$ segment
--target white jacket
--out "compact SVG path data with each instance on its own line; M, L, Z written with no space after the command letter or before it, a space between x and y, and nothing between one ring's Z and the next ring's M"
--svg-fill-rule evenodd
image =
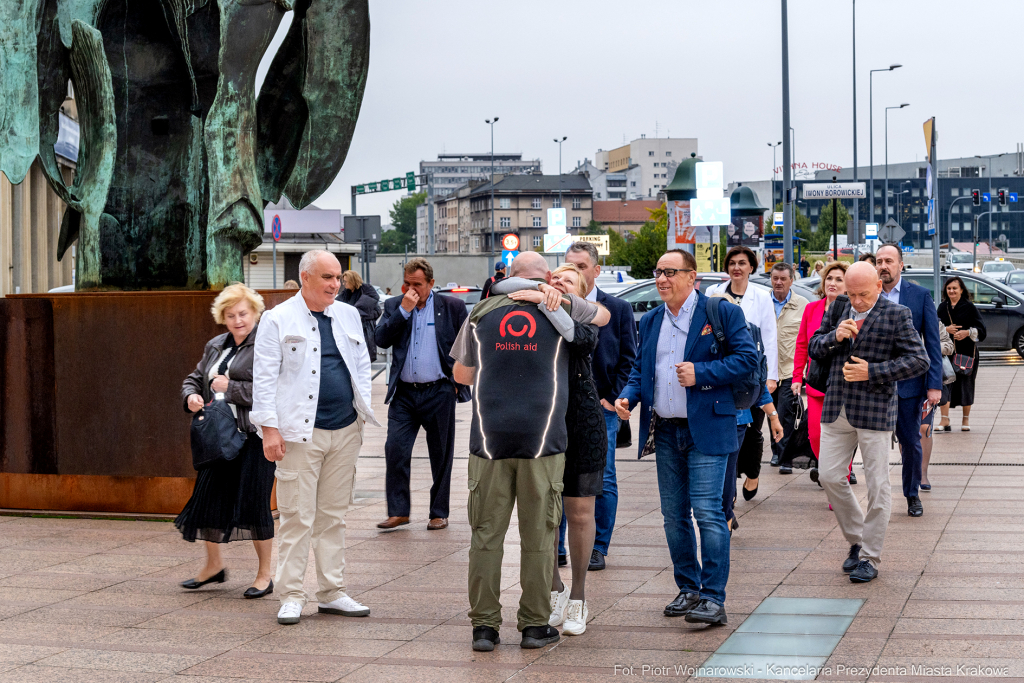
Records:
M768 367L768 380L779 381L778 361L777 320L770 290L750 281L740 305L748 324L755 324L760 330ZM730 281L726 281L708 288L706 295L719 294L725 294Z
M309 310L300 292L287 301L264 313L261 318L255 342L253 377L253 404L250 419L262 437L262 427L276 427L286 442L303 442L312 438L319 394L320 336L317 320ZM354 307L336 301L323 312L332 319L333 336L351 376L355 407L361 420L379 426L371 407L371 375L370 362L359 313Z

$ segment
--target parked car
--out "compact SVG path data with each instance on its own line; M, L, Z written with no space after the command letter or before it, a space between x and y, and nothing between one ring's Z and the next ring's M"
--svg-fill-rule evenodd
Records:
M471 312L476 303L481 300L482 292L482 288L475 286L459 286L449 282L448 285L435 290L442 294L459 298L466 304L467 311Z
M637 281L636 279L623 271L607 271L600 274L595 280L595 285L605 293L614 295L619 292L634 285Z
M987 338L979 345L982 350L1004 350L1013 349L1024 359L1024 293L1015 290L982 274L947 271L940 276L941 283L953 275L961 277L977 308L987 329ZM933 269L916 269L911 272L905 272L902 276L928 289L937 303L942 299L934 295Z
M1004 283L1006 274L1016 269L1012 262L1001 259L985 262L981 267L981 272L991 278Z
M974 265L974 258L972 253L968 252L947 252L945 264L947 270L968 271L973 271Z
M1007 273L1004 282L1009 288L1019 292L1024 292L1024 270L1014 270Z

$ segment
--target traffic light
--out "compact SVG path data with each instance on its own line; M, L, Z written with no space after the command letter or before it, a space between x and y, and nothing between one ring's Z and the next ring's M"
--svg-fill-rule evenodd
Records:
M974 206L980 206L981 202L981 196L979 190L972 190L972 200Z
M1007 191L1002 189L998 190L998 201L999 205L1006 205L1007 201Z

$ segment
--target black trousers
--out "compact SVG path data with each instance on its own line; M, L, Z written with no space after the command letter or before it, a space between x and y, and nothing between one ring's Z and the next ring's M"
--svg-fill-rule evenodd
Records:
M388 515L406 517L410 515L410 475L412 450L421 427L425 430L433 482L430 492L430 518L449 518L450 489L454 450L455 416L456 396L454 388L449 381L445 380L421 388L399 381L388 411L388 431L385 447L386 473L385 480Z
M780 464L788 465L790 463L783 460L783 454L794 428L797 398L793 394L791 389L792 383L792 378L779 381L776 391L771 395L779 415L780 421L784 431L782 439L778 442L771 441L771 447L773 455L777 456Z
M751 479L759 478L763 445L762 427L765 419L765 414L760 408L755 406L751 409L752 421L746 432L737 457L737 477L741 474Z

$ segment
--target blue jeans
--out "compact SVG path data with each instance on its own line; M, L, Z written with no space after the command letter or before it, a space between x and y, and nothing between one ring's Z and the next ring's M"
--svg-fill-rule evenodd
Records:
M724 481L724 485L722 503L723 510L727 521L733 518L734 502L737 492L736 486L737 478L737 466L738 462L739 448L728 456L728 463ZM737 425L737 433L738 443L741 444L745 435L747 425Z
M659 420L655 434L656 462L660 499L666 537L674 567L675 582L681 591L699 594L703 598L723 606L730 565L730 540L722 507L722 495L729 458L727 454L708 455L697 451L688 427ZM700 554L703 564L698 561L695 531L691 517L691 510L700 532Z
M619 419L615 411L607 411L602 408L605 421L608 445L603 481L603 490L601 495L596 498L595 505L596 534L595 538L594 549L607 557L610 540L615 523L617 507L617 486L615 462L616 442L619 426ZM559 529L559 541L558 552L561 556L566 554L564 545L566 534L566 519L563 510L563 515Z

